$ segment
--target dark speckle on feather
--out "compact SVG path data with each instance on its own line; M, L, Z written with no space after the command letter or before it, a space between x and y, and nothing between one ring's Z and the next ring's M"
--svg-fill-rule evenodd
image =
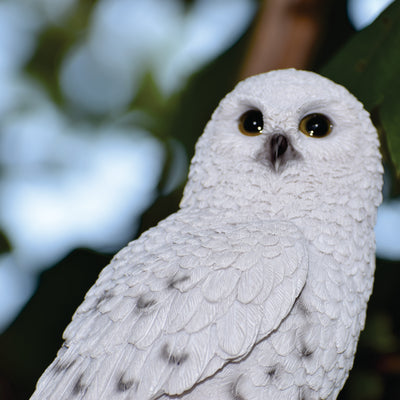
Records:
M180 277L173 277L168 280L168 283L167 288L170 289L180 289L176 286L180 283L182 283L186 281L190 278L188 275L184 275Z
M301 351L301 357L304 358L310 358L314 352L305 345L303 345Z
M298 299L297 302L297 306L299 310L304 316L308 316L310 313L310 312L307 307L301 299Z
M169 364L173 364L174 365L179 366L185 362L189 357L189 354L184 352L180 353L175 353L170 351L168 344L166 344L162 347L161 352L161 358Z
M156 304L156 301L153 299L147 299L143 296L139 296L138 300L137 301L136 306L138 310L144 310L149 308Z
M94 310L97 310L102 302L109 299L113 297L113 295L110 291L106 290L97 300L95 305Z
M308 387L304 387L304 386L300 388L298 400L309 400L311 397L310 391ZM322 400L320 397L319 400Z
M232 384L230 388L230 393L233 400L246 400L244 396L240 393L238 389L238 385L240 378L235 382L233 383Z
M119 380L118 379L116 390L117 388L117 392L124 392L128 390L133 386L134 382L133 380L125 380L122 374Z
M73 366L76 361L77 360L72 360L71 362L67 363L63 363L58 360L54 365L52 368L54 374L58 374L62 372L66 371Z
M275 366L273 367L267 368L266 373L270 378L274 378L277 372L277 367Z
M81 393L85 392L87 388L86 387L83 383L82 381L83 377L83 374L81 374L77 380L72 390L72 394L75 395L81 394Z

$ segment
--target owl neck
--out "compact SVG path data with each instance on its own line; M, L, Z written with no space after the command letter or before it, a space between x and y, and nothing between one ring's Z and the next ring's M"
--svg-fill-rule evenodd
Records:
M291 221L297 224L306 225L304 230L307 231L307 224L314 227L318 224L325 226L351 226L355 229L362 229L365 224L374 227L377 207L381 201L380 186L381 177L379 171L374 175L364 173L357 175L350 171L344 176L336 172L329 176L309 173L305 175L303 170L286 171L281 174L261 173L233 173L231 177L227 174L207 174L203 171L196 171L190 174L181 204L181 208L201 209L204 213L240 221L281 219ZM304 232L309 239L314 239L313 234Z

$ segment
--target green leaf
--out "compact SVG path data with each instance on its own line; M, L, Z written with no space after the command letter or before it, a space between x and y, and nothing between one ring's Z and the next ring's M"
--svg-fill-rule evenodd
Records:
M346 87L363 102L366 108L378 116L377 122L381 124L378 128L383 130L385 134L381 136L381 140L385 140L391 160L395 167L398 176L400 173L400 76L399 72L400 60L400 1L397 0L382 13L374 23L355 35L319 72Z
M9 241L7 237L3 231L1 229L0 232L0 254L2 254L11 251L11 246Z
M390 157L395 167L398 178L400 175L400 103L399 99L400 93L400 83L398 80L393 86L392 90L388 91L379 109L380 119L383 129L386 134L386 142Z

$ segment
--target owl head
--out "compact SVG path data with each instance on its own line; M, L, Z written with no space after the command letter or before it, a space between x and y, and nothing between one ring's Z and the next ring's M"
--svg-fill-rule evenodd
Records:
M372 196L374 204L380 201L382 167L377 132L362 104L342 86L312 72L286 69L253 76L239 83L219 104L196 146L196 153L193 159L182 205L199 200L202 205L208 196L212 199L227 196L238 196L242 199L250 199L271 202L274 198L280 201L279 196L289 190L295 198L296 193L312 192L317 196L326 193L341 193L368 187L374 189Z

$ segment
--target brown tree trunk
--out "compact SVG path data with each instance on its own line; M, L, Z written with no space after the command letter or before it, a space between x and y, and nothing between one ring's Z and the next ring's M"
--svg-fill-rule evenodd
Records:
M299 69L306 69L310 67L314 56L324 32L327 13L331 0L264 0L257 18L253 34L240 76L241 79L259 73L274 69L293 67Z

